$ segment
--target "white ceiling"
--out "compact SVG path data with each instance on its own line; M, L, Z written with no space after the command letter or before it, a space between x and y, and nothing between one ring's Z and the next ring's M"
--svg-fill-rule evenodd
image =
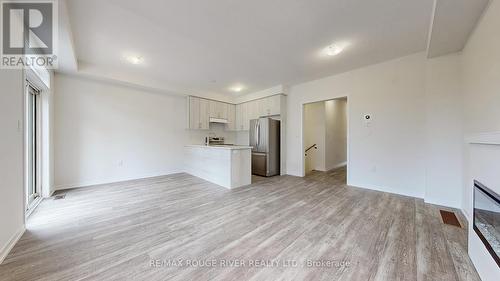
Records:
M428 49L428 57L431 58L461 51L465 45L470 35L484 11L489 4L489 0L436 0L434 15L432 23Z
M433 6L433 0L254 0L250 1L218 0L68 0L68 11L80 72L172 91L195 94L214 93L231 94L228 88L236 83L241 83L247 87L242 93L252 92L281 84L287 85L319 78L390 59L425 50ZM321 49L334 42L349 44L343 53L335 57L326 58L320 55ZM129 54L143 56L144 64L132 65L123 58Z

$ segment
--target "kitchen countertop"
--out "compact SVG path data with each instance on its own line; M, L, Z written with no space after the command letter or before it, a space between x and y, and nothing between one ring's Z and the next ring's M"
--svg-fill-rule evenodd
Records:
M203 148L210 149L220 149L231 150L235 150L252 149L252 147L251 146L235 145L209 145L211 146L203 145L199 145L194 144L190 145L185 145L185 147Z

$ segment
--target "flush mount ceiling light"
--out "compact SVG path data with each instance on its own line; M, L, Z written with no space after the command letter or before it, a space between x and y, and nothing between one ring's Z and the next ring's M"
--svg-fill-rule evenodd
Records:
M243 89L244 91L244 86L240 85L236 85L232 87L229 90L233 92L238 93L242 91Z
M335 56L339 54L343 51L344 48L337 44L333 44L328 46L324 49L324 53L328 56Z
M141 64L144 60L142 56L127 56L126 59L131 63L135 65Z

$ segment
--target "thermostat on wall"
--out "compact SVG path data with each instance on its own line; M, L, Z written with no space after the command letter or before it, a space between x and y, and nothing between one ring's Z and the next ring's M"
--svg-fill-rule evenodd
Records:
M370 127L372 122L372 120L373 118L371 114L365 114L363 118L364 123L366 127Z

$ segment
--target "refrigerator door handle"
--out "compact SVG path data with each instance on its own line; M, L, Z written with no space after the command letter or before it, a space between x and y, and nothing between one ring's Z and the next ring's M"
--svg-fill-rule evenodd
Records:
M254 143L255 145L254 150L257 150L257 145L258 147L257 142L257 121L255 121L254 124L253 133L254 131Z
M260 121L261 120L257 121L257 135L256 133L257 137L257 146L260 150Z

